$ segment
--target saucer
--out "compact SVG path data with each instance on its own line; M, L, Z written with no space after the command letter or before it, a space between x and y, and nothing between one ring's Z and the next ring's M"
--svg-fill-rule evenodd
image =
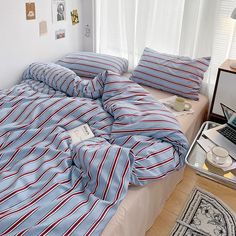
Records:
M216 163L213 159L212 157L212 153L210 150L208 153L207 151L206 157L207 161L212 165L219 168L226 168L232 165L232 158L229 156L227 157L225 163L221 164Z

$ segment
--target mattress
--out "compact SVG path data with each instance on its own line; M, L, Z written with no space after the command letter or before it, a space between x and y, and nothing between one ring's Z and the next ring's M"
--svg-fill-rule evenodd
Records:
M139 235L145 235L145 233L152 225L156 218L160 213L163 208L166 201L174 190L177 184L182 180L184 169L183 167L182 169L174 172L162 179L154 182L143 187L135 187L133 186L129 187L128 193L123 201L120 205L116 213L111 220L102 233L103 236L116 236L120 235L124 236ZM182 116L178 116L177 118L183 130L189 141L192 142L200 126L206 117L208 108L208 99L204 95L200 94L199 101L188 100L192 105L194 112L195 113ZM142 86L156 99L162 99L173 95L169 93L154 89L146 86Z

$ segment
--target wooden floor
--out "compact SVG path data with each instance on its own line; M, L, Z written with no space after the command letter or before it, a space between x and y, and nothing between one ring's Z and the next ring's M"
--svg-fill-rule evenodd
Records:
M213 194L227 204L230 208L236 212L236 190L232 189L220 184L203 177L196 175L195 171L188 167L186 167L183 181L179 184L177 186L175 190L170 197L166 203L162 212L155 222L151 229L147 232L146 236L168 236L175 223L176 218L180 213L185 204L186 201L194 186L197 186Z

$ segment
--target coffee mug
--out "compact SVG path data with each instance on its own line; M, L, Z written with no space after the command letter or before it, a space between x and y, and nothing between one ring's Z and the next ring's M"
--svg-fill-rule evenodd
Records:
M179 112L182 111L189 111L192 107L192 105L190 103L186 102L184 98L181 97L177 97L175 100L175 101L173 105L174 110L179 111Z
M212 155L212 159L215 163L220 164L224 164L227 159L227 158L229 155L228 151L224 148L222 147L216 146L211 149Z

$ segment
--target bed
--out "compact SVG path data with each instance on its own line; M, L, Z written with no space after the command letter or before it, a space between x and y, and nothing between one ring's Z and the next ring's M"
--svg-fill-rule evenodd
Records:
M182 177L184 162L184 157L188 148L188 142L173 114L156 100L170 95L160 91L142 87L126 78L120 76L115 73L105 72L90 81L82 80L73 72L56 64L32 63L24 73L22 83L8 90L1 91L0 148L0 169L1 173L0 208L0 230L3 235L95 235L143 235L159 213L165 201ZM190 123L187 116L179 118L182 128L190 141L204 117L208 101L202 96L199 102L193 102L194 113ZM68 131L84 123L88 123L94 134L94 138L74 145ZM131 219L135 219L135 224L132 223Z
M177 184L182 180L184 169L183 167L182 169L174 172L162 179L143 187L130 187L126 197L120 205L117 211L103 232L103 236L113 235L116 236L121 235L125 236L134 235L144 235L152 225L163 208L166 201L174 190ZM182 129L191 144L202 123L206 118L208 110L208 98L200 93L199 97L199 101L190 101L193 107L194 113L177 117ZM172 94L165 92L143 85L141 86L150 93L157 100L173 96ZM129 77L129 74L125 75Z

